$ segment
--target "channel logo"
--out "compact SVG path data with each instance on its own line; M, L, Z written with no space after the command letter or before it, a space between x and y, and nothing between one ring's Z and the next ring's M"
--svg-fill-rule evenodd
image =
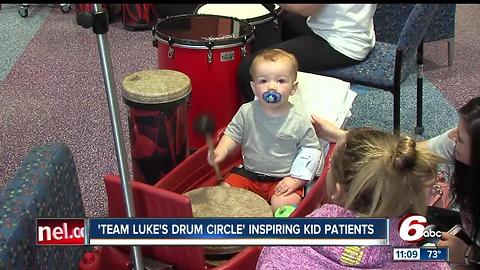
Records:
M84 245L85 239L85 220L76 218L67 219L61 218L38 218L36 221L36 239L37 245Z
M437 243L441 238L442 232L436 230L436 226L432 224L430 226L427 222L427 220L424 216L412 214L408 214L401 219L399 226L399 235L402 240L412 243Z

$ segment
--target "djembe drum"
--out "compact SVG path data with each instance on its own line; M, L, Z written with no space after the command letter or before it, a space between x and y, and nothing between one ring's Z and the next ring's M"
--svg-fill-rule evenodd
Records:
M273 217L272 210L268 202L255 193L245 189L223 185L217 186L205 187L192 190L184 194L190 198L194 217ZM212 260L227 259L242 250L245 246L204 246L205 250L206 258Z
M188 156L189 152L187 133L187 104L191 91L191 83L189 77L181 72L170 70L144 70L126 76L123 80L123 101L130 107L128 116L133 174L133 179L150 184L154 184L162 177Z

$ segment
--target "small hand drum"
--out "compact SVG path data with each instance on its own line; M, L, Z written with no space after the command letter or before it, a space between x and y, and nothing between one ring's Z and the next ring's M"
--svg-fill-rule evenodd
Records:
M191 82L188 76L180 72L172 70L144 70L127 76L122 80L123 88L122 94L124 101L129 107L129 126L134 179L150 184L155 184L161 178L187 157L189 153L187 135L187 104L191 91Z
M268 202L255 193L245 189L223 185L218 186L204 187L190 191L184 194L190 198L194 217L273 217L271 208ZM243 249L243 246L205 246L205 255L225 255L237 253Z

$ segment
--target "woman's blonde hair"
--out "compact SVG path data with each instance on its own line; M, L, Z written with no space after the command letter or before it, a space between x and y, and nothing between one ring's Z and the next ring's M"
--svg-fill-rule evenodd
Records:
M426 149L417 149L415 140L407 136L396 137L392 134L369 128L358 128L347 132L346 144L336 149L331 161L331 167L334 181L339 183L343 189L342 202L346 208L355 212L360 216L379 217L399 217L410 212L424 215L426 211L426 188L432 185L436 175L436 167L441 159Z

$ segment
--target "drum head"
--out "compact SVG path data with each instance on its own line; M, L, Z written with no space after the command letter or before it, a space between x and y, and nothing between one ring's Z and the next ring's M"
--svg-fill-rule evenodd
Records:
M272 211L267 201L255 193L245 189L223 185L200 188L190 191L185 194L190 198L194 217L273 217Z
M272 211L267 201L255 193L245 189L223 185L200 188L184 193L190 198L194 217L273 217ZM205 254L210 256L215 255L222 255L233 254L238 252L245 248L244 246L205 246Z
M122 80L123 89L122 94L125 100L140 104L162 104L175 102L185 98L191 93L191 82L189 77L183 73L173 70L162 69L158 70L145 70L128 75Z
M245 20L253 25L263 22L268 19L273 19L273 17L269 10L261 4L203 4L194 12L197 14L203 14L220 15L232 17L240 19ZM275 4L275 11L278 15L280 9L279 5Z
M154 37L162 41L173 45L178 44L194 46L203 46L207 47L220 46L244 43L248 42L253 37L253 27L246 22L232 17L212 15L191 15L189 14L170 17L158 22L154 29Z

